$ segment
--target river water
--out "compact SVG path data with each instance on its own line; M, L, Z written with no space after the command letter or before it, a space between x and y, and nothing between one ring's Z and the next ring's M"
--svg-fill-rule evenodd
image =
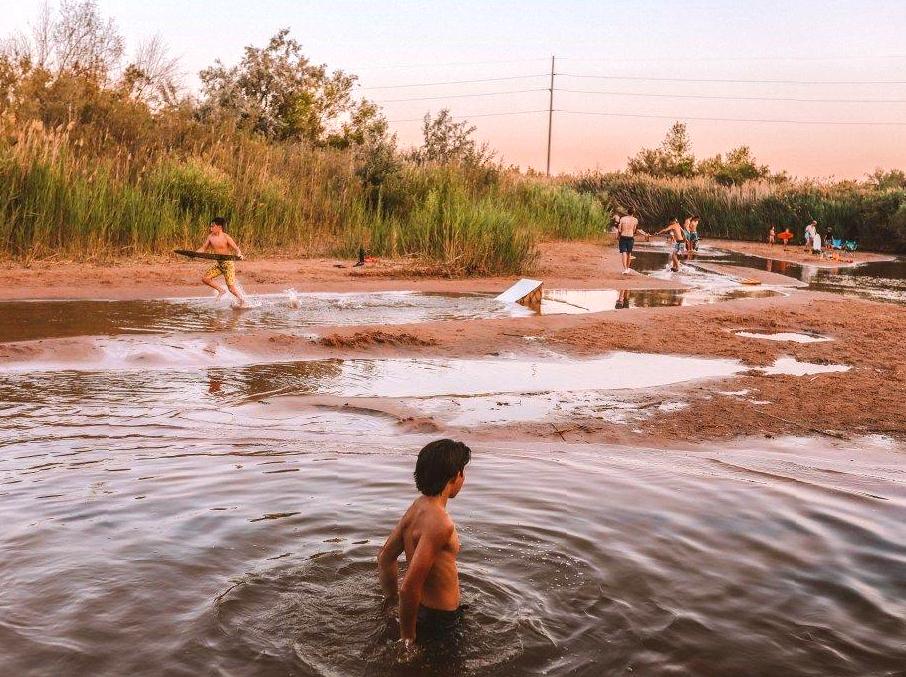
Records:
M377 300L308 298L239 314L186 301L150 302L112 306L97 302L7 306L0 340L155 331L168 336L128 336L128 346L144 350L90 365L27 365L0 372L0 675L604 675L608 674L807 675L896 675L906 664L906 449L882 437L844 443L822 439L782 439L680 450L515 442L475 443L464 490L448 507L460 531L463 600L468 606L461 641L452 647L427 646L405 663L395 651L396 626L382 611L374 561L380 544L415 494L411 476L417 451L430 437L402 432L392 416L281 403L280 395L394 396L482 408L481 394L510 410L530 408L530 393L582 394L582 406L619 404L618 393L671 383L675 374L716 379L739 371L734 361L657 362L689 358L616 354L574 363L463 360L335 360L258 364L172 368L188 349L174 334L296 326L293 313L309 303L328 321L342 315L351 323L387 310L387 318L462 319L505 313L490 298L398 295ZM558 303L628 303L597 294L560 295ZM127 343L121 338L102 339L118 350ZM497 414L514 421L518 411Z
M678 451L586 445L476 444L464 491L449 506L461 532L464 601L469 605L462 643L446 654L427 649L410 664L400 664L393 650L395 627L381 615L374 560L378 547L415 493L410 474L424 435L401 435L388 418L333 411L225 407L215 393L175 396L165 383L155 392L84 387L80 393L35 396L20 379L16 393L4 389L0 433L0 484L2 612L0 616L0 674L335 675L446 674L734 674L841 675L892 674L906 665L906 471L902 450L880 441L833 449L816 441L790 440L763 445Z

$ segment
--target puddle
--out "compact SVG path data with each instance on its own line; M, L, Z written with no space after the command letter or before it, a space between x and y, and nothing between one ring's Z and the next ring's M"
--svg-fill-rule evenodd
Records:
M732 300L748 298L764 298L780 295L778 290L761 288L757 290L728 285L723 287L708 289L670 290L572 290L556 289L544 290L539 312L544 315L593 313L630 308L636 308L703 305Z
M817 267L739 254L727 251L725 255L719 259L721 263L743 266L789 276L809 284L810 289L887 302L906 304L906 258L901 257L891 261L883 261L836 268Z
M0 342L95 335L106 336L155 333L167 335L181 333L239 332L262 329L302 332L307 328L329 325L400 324L450 320L467 320L529 316L533 312L519 305L498 303L490 294L460 294L401 291L364 293L301 293L288 290L282 294L260 295L251 297L257 306L241 310L233 309L227 300L216 301L212 298L115 301L91 300L0 302Z
M814 334L790 332L765 333L741 331L736 331L735 335L746 338L759 339L786 342L792 342L805 344L832 341L832 338Z
M802 362L790 357L783 357L777 359L773 365L762 369L763 373L770 375L785 375L800 376L850 371L851 367L847 365L837 364L821 364Z

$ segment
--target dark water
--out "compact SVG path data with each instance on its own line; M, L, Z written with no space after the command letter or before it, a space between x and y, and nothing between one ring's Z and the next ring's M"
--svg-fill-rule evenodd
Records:
M731 674L836 675L894 674L906 664L906 479L902 451L825 449L814 443L691 452L632 450L603 446L476 445L463 493L449 505L463 542L461 561L464 602L470 604L461 644L449 655L432 650L402 666L393 654L394 624L383 619L374 568L376 550L414 493L411 480L414 454L426 438L400 437L379 420L332 413L302 413L281 418L219 411L202 399L182 405L97 407L67 411L32 405L3 405L0 481L3 610L0 619L0 674L472 675Z
M395 651L396 625L383 616L373 562L378 546L414 494L411 477L415 451L429 438L401 434L389 417L263 403L230 405L267 391L411 395L420 383L438 393L457 392L458 375L442 363L405 364L400 360L329 360L231 369L7 373L0 376L0 581L0 674L475 675L709 674L860 675L897 673L906 659L906 463L903 449L868 441L832 448L812 440L687 452L588 445L477 444L464 491L450 506L463 542L461 565L464 601L470 605L460 644L448 650L430 646L410 664L401 664ZM571 365L582 389L618 377L695 371L644 359L640 365ZM539 365L501 372L496 359L482 369L495 387L532 388L505 382L519 374L528 385L569 373Z

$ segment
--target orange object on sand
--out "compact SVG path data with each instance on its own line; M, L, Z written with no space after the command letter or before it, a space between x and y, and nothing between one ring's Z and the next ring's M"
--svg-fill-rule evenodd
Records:
M782 240L785 242L793 238L794 234L788 230L780 233L776 235L777 238Z

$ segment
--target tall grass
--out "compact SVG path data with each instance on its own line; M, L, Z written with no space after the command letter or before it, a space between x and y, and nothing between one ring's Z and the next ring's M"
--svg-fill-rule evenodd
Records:
M618 209L634 207L646 227L664 226L670 218L696 214L702 217L701 231L705 236L749 240L764 240L770 225L789 228L801 235L805 225L815 218L822 228L830 226L837 237L858 240L863 247L884 251L906 252L906 191L899 189L881 191L850 182L827 184L803 181L779 184L754 182L728 188L705 178L687 179L655 179L650 177L618 173L614 174L591 174L576 178L570 184L582 193L594 195L611 208Z
M531 267L540 238L593 238L605 231L611 216L597 198L561 184L492 169L404 165L373 194L366 191L356 173L356 159L350 152L309 148L298 144L270 144L251 137L227 137L194 148L131 154L123 150L94 152L72 141L66 129L48 130L36 122L24 127L7 124L6 134L0 134L0 255L39 257L57 255L89 257L162 253L174 247L198 246L213 214L227 216L231 232L248 252L302 256L333 255L352 256L362 245L378 256L414 255L433 261L452 273L510 273Z

